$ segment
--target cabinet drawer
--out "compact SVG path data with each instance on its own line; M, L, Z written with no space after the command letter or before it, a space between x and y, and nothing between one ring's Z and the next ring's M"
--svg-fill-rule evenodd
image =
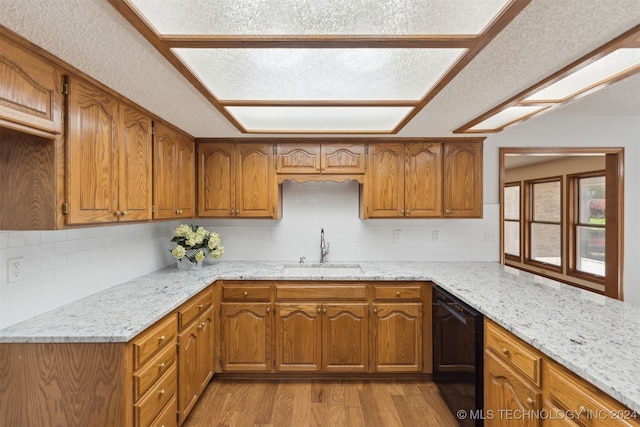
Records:
M366 299L366 285L336 285L332 284L322 285L311 285L300 283L295 284L280 284L276 285L276 299L305 300L313 299L332 300L362 300Z
M177 333L177 324L175 314L172 314L162 321L149 328L133 341L134 365L134 369L137 369L148 360L168 343L174 343Z
M242 283L232 284L225 283L222 287L222 295L223 299L244 300L269 300L270 294L270 285L266 284L259 285L243 284Z
M195 296L178 310L179 329L180 331L188 325L202 313L206 311L213 303L213 295L211 290L207 290L199 295Z
M496 325L486 321L485 328L485 347L491 349L503 359L508 362L538 386L540 386L541 374L541 356L526 344L515 337L508 334Z
M176 417L177 407L177 400L175 395L164 408L155 420L153 421L152 426L165 427L175 427L178 425Z
M550 402L560 410L565 412L581 425L597 427L604 426L640 426L640 419L633 419L634 412L608 396L591 384L564 369L549 363L545 363L544 374L544 386L545 400Z
M160 352L157 357L153 358L138 371L133 375L134 383L134 400L139 399L164 373L168 371L169 368L175 364L176 358L176 346L172 345L168 345L165 349Z
M177 387L177 376L175 364L166 373L157 384L152 387L135 405L135 425L141 427L150 425L155 420L166 405L176 395Z
M391 299L395 300L400 299L409 300L417 300L421 299L421 285L376 285L374 288L374 297L376 300L385 299Z

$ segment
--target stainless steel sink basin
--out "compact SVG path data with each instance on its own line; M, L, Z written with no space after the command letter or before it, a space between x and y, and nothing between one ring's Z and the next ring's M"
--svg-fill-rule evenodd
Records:
M359 264L327 263L322 264L286 264L283 268L282 272L284 275L295 276L320 276L324 277L331 276L341 276L346 275L361 274L362 270Z

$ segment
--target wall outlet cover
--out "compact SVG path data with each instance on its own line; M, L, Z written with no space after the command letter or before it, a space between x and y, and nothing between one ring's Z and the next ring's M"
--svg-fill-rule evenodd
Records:
M7 268L8 272L8 282L14 282L23 279L24 271L24 262L23 257L15 257L17 258L8 259L8 264Z

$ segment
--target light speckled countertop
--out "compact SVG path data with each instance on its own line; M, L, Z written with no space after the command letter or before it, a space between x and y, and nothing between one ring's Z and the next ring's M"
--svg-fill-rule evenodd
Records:
M432 280L547 355L634 410L640 411L640 307L608 298L490 262L359 262L363 272L358 274L343 273L329 277L283 274L283 262L214 262L197 271L181 271L172 266L113 287L60 308L0 330L0 342L126 342L213 282L218 279L273 280L311 279L334 280Z

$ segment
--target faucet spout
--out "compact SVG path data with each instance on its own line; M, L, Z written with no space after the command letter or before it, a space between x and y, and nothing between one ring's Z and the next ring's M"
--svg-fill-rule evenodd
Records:
M321 228L320 249L321 253L320 258L320 264L322 264L325 262L325 258L326 256L329 252L329 243L325 242L324 230L325 229Z

